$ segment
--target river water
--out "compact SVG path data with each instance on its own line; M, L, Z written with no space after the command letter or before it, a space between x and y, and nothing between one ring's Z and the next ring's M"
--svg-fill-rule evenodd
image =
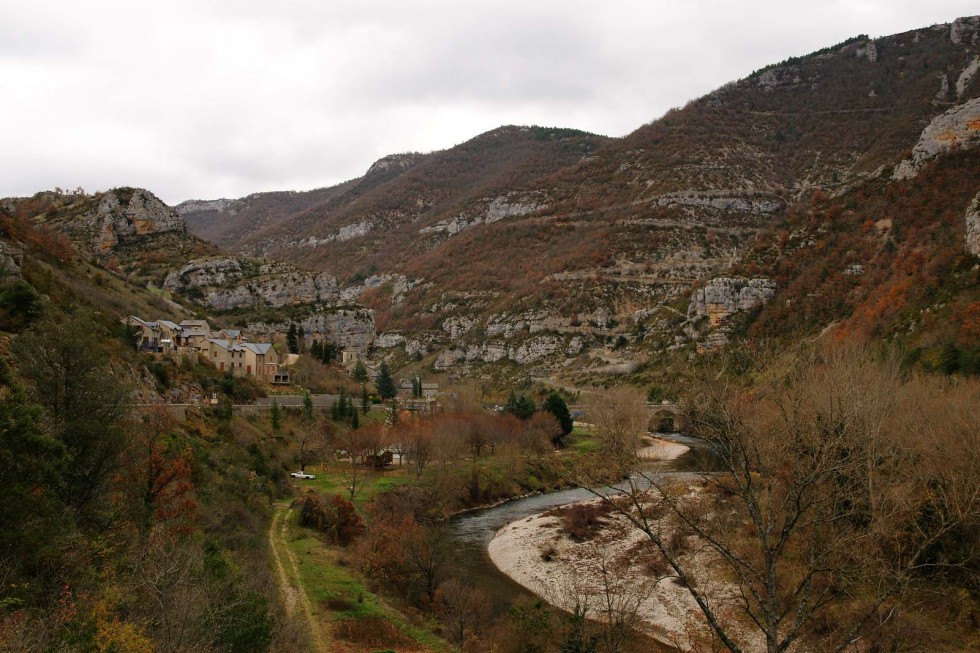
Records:
M583 488L574 488L546 494L535 495L509 501L500 505L463 514L454 518L451 523L456 546L455 565L461 573L464 580L485 590L493 597L495 613L500 613L507 610L516 599L532 596L528 591L498 570L489 558L487 546L499 529L510 523L559 506L595 498L594 494ZM708 447L703 441L679 434L657 434L658 437L687 445L692 450L675 460L653 463L646 470L677 474L714 468L715 463Z

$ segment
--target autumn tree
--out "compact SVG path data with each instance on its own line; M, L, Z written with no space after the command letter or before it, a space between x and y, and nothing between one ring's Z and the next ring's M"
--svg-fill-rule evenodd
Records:
M169 536L190 532L199 507L194 497L194 486L192 481L190 448L179 446L175 438L176 420L164 406L146 408L139 417L138 427L132 432L123 455L123 463L114 480L116 492L125 506L127 514L136 527L141 538L149 537L153 531L162 531Z
M64 319L44 319L36 322L15 340L14 349L23 376L32 381L35 400L44 408L53 433L65 448L68 458L59 489L67 504L83 511L95 505L94 499L107 491L109 482L125 444L125 424L128 417L131 391L117 370L111 369L109 353L104 350L100 335L106 335L94 315L80 311Z
M418 421L412 424L410 428L401 431L405 455L414 469L416 477L421 477L431 461L434 453L433 448L433 440L431 424Z
M594 461L571 472L618 511L654 546L697 603L709 632L732 652L753 650L758 640L768 653L787 651L802 642L816 650L843 651L860 639L882 647L909 634L899 627L918 580L946 562L929 556L939 542L963 523L976 524L980 480L953 457L942 458L919 445L919 433L935 428L921 420L917 407L939 401L943 390L933 382L908 381L892 359L882 360L867 349L804 350L790 358L775 359L753 374L735 376L713 369L686 394L686 414L696 435L708 442L719 458L721 471L700 475L700 491L692 497L688 480L676 487L671 476L640 469L636 452L648 418L642 399L607 398L589 410L601 448ZM722 566L724 575L733 579L736 597L733 601L698 581L695 566L675 544L689 537ZM969 451L977 451L977 424L962 424L967 433L956 438ZM735 612L754 625L754 635L746 634ZM610 476L627 479L619 488L606 484ZM915 387L921 388L915 403L906 401Z

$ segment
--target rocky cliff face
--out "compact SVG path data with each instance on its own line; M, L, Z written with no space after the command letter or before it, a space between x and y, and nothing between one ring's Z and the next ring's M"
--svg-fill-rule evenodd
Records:
M121 244L139 241L141 237L172 232L186 236L187 230L186 225L174 209L168 206L146 189L118 188L93 195L70 195L52 199L49 210L36 216L35 220L65 234L79 251L94 255L107 255L115 251Z
M966 236L965 241L966 249L975 256L980 256L980 192L977 193L967 211L965 218Z
M326 339L341 349L349 349L364 353L374 344L376 334L373 312L367 309L352 307L320 307L308 316L294 321L309 345L313 339ZM248 324L248 330L253 333L287 333L290 323L283 322L271 323L256 322Z
M0 240L0 276L9 275L18 277L21 276L21 265L23 261L23 252L15 246Z
M766 303L775 296L776 286L772 280L764 278L749 279L742 277L719 277L708 281L703 287L695 290L692 295L687 314L689 320L696 320L701 317L707 317L712 328L722 326L733 314L750 310Z
M924 164L942 154L959 149L971 149L980 145L980 98L975 98L954 107L934 118L924 130L914 147L910 158L904 160L895 168L894 178L899 180L914 177Z
M281 307L289 305L312 303L333 300L338 293L336 280L328 274L303 271L287 263L262 261L230 257L214 257L193 261L167 276L164 288L198 299L214 310L224 311L261 306Z

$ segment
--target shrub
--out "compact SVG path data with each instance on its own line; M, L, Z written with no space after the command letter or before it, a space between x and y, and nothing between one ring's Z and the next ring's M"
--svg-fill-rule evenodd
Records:
M342 546L347 546L354 539L363 533L365 529L363 518L359 514L351 501L340 495L335 495L326 509L328 526L324 529L331 541Z
M606 523L603 518L609 513L610 507L604 504L582 503L559 509L556 514L561 518L561 525L562 531L576 541L581 542L592 539Z
M323 529L327 521L327 517L321 500L319 494L316 490L311 489L306 492L302 500L300 511L300 524L305 527L319 530Z

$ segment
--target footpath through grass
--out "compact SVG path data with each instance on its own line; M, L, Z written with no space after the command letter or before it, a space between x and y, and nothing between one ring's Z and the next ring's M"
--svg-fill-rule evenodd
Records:
M450 647L436 636L423 628L415 626L403 615L369 590L356 571L349 567L340 549L327 545L313 532L298 525L298 515L294 510L285 528L285 543L295 564L301 586L308 596L315 620L331 634L332 649L343 652L359 653L392 648L401 652L449 651Z

